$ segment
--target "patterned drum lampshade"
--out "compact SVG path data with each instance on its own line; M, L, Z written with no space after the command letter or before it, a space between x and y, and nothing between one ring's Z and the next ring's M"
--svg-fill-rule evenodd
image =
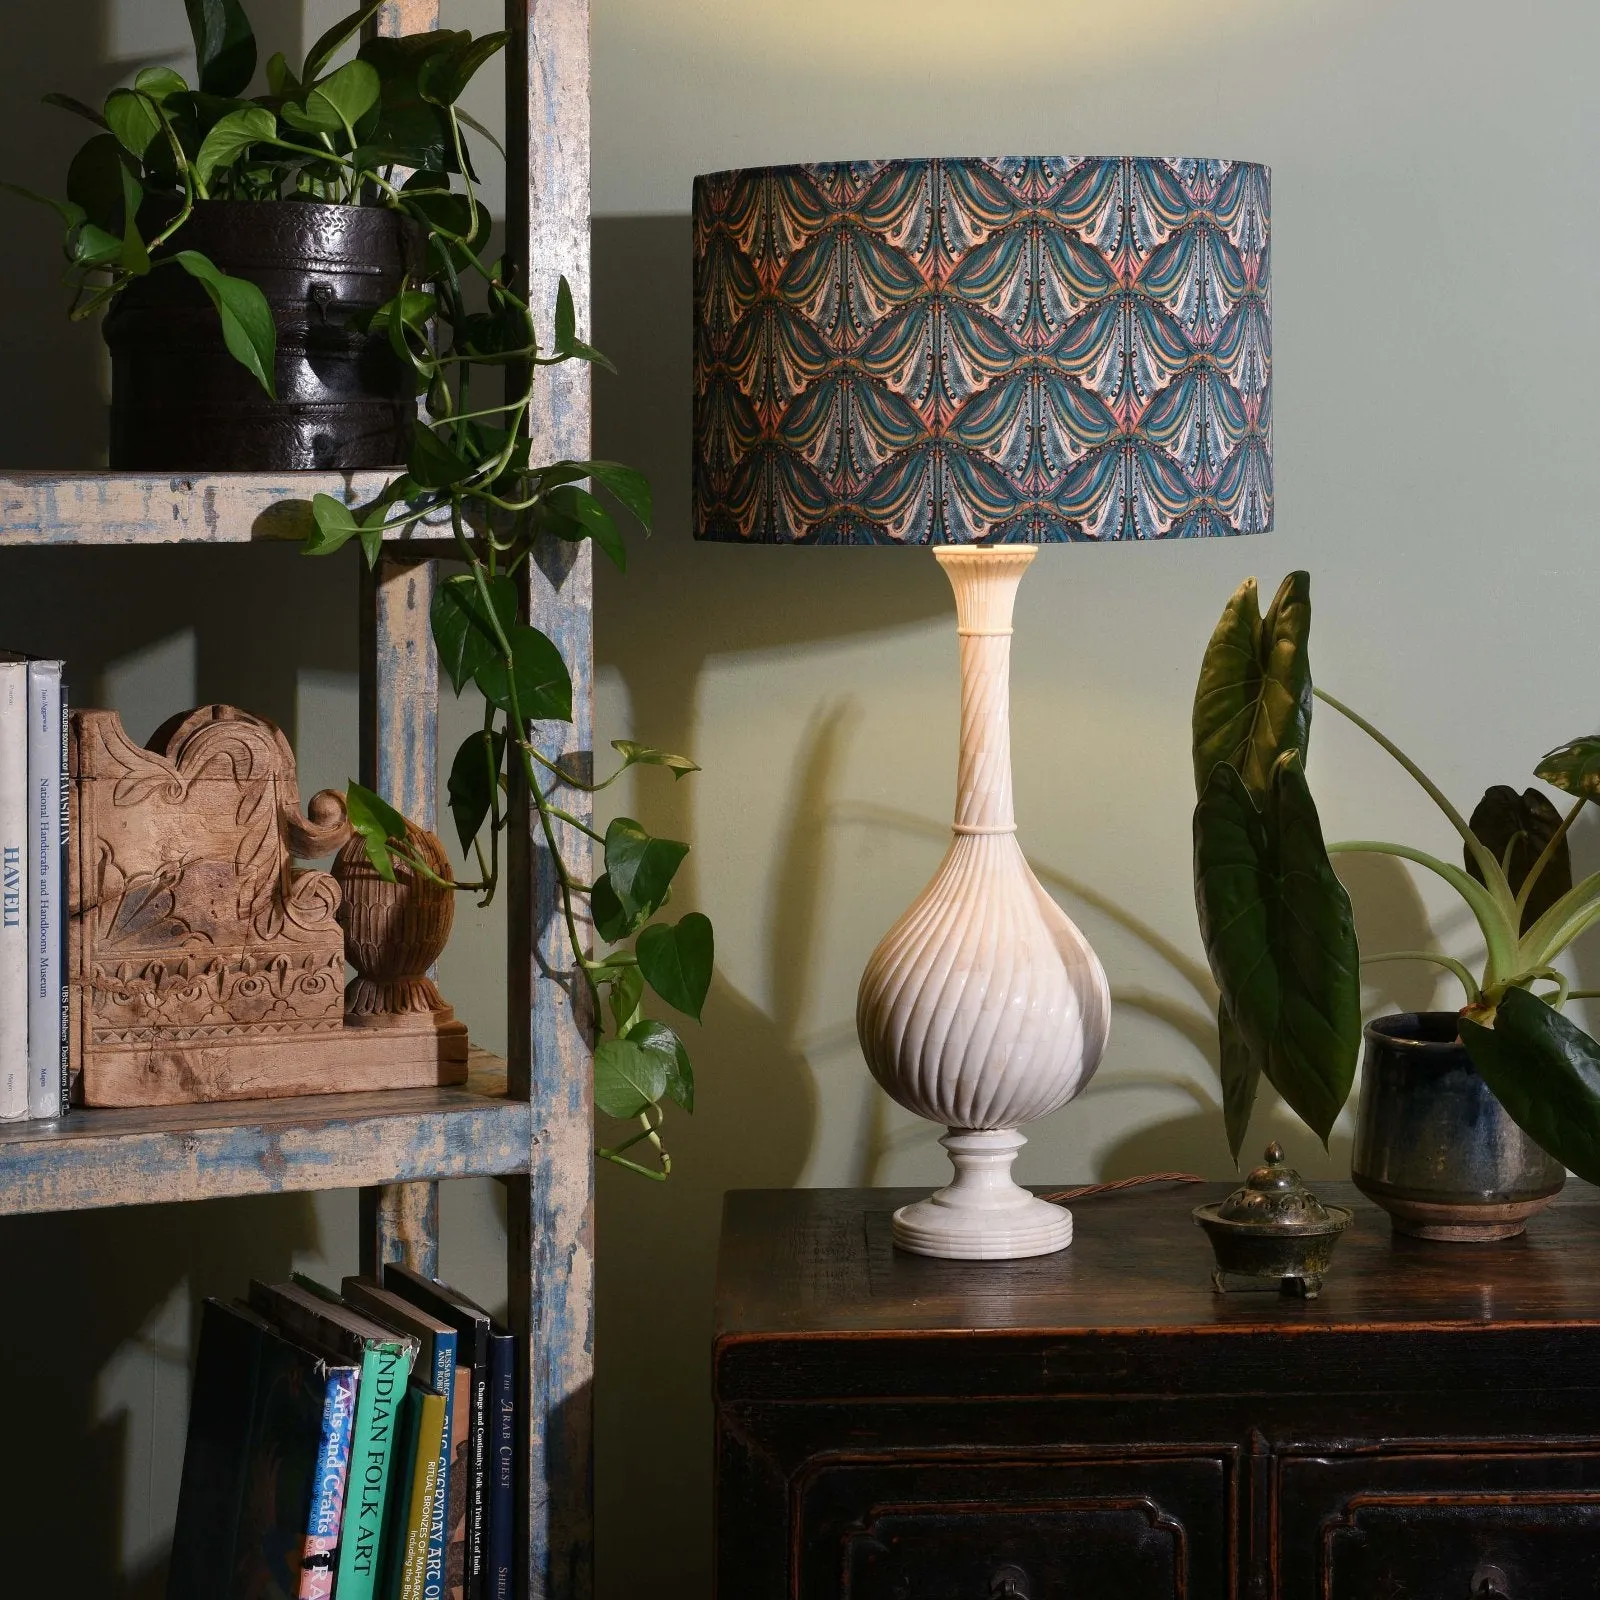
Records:
M708 174L695 180L695 527L698 538L766 542L963 544L1148 539L1260 532L1272 527L1269 171L1261 164L1194 158L1024 158L1020 156L799 165Z
M869 1070L899 1104L944 1126L955 1181L894 1215L894 1241L904 1249L940 1257L1001 1258L1050 1253L1071 1243L1071 1214L1028 1194L1009 1176L1024 1124L1060 1108L1088 1083L1105 1045L1111 1009L1105 973L1086 939L1034 878L1016 838L1010 764L1009 665L1013 596L1040 543L1146 541L1268 531L1272 525L1269 173L1264 166L1220 159L1015 158L836 163L715 173L695 180L694 521L697 538L754 544L931 544L955 591L961 667L960 744L953 840L933 879L869 957L857 998L857 1030Z

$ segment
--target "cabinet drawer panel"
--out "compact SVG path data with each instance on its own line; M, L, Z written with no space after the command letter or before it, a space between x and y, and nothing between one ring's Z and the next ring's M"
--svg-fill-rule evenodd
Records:
M812 1470L796 1495L797 1595L806 1600L1092 1600L1220 1600L1232 1593L1231 1463L1220 1458L1152 1459L833 1463Z
M1588 1447L1567 1449L1464 1448L1458 1452L1395 1451L1282 1457L1278 1462L1276 1547L1282 1600L1478 1600L1480 1596L1504 1596L1506 1600L1600 1600L1600 1454Z

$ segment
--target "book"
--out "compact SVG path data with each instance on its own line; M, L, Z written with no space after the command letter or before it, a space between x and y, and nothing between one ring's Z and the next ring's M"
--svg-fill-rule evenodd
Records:
M446 1283L413 1272L393 1262L383 1268L383 1285L457 1330L458 1374L466 1374L468 1405L457 1403L453 1420L452 1480L448 1525L446 1589L449 1600L484 1600L487 1550L489 1338L492 1321L487 1312Z
M34 1119L65 1115L67 1022L65 879L68 817L66 762L66 722L63 663L59 661L32 661L27 664L28 922L28 1115Z
M342 1304L332 1291L298 1274L290 1284L267 1285L253 1279L248 1293L251 1307L298 1340L340 1358L356 1361L360 1368L350 1461L349 1486L338 1547L336 1589L341 1600L374 1600L396 1429L396 1414L419 1349L417 1339L384 1326Z
M323 1570L320 1558L338 1538L326 1530L341 1504L358 1370L353 1364L331 1362L290 1339L248 1307L205 1300L166 1600L303 1600L302 1579Z
M0 1120L22 1119L28 1115L28 1018L27 769L27 665L20 657L0 656Z
M449 1414L443 1395L414 1381L408 1390L404 1408L403 1452L397 1464L407 1470L399 1475L405 1491L398 1497L381 1590L381 1600L426 1600L432 1528L441 1491L439 1468Z
M322 1436L313 1480L311 1509L301 1564L298 1600L330 1600L334 1586L335 1565L345 1507L360 1368L354 1365L329 1366L324 1404Z
M485 1600L515 1600L513 1581L515 1538L516 1430L515 1347L512 1335L497 1324L491 1324L489 1343L490 1365L488 1494L485 1569Z
M443 1401L444 1415L436 1465L436 1491L430 1506L429 1540L419 1600L445 1600L446 1518L448 1509L458 1335L450 1325L373 1281L351 1275L341 1282L341 1295L351 1307L381 1323L417 1338L420 1346L416 1371L424 1386L436 1392Z

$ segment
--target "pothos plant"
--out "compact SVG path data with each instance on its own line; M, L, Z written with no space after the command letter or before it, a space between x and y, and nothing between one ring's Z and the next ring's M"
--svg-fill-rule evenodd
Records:
M1475 1066L1512 1118L1546 1150L1589 1181L1600 1181L1600 1045L1562 1013L1566 1001L1600 991L1573 990L1554 962L1600 915L1600 873L1573 884L1567 834L1586 803L1600 796L1600 737L1576 739L1543 757L1534 776L1574 797L1563 816L1539 790L1493 786L1467 818L1414 762L1372 723L1312 683L1307 649L1311 613L1308 573L1289 574L1263 618L1253 578L1239 587L1226 607L1205 652L1193 709L1195 883L1201 932L1220 995L1218 1016L1225 1123L1237 1160L1261 1076L1325 1142L1352 1086L1361 1036L1360 961L1422 960L1446 968L1464 988L1460 1036ZM1377 742L1430 797L1462 843L1462 864L1411 846L1367 838L1326 844L1304 771L1315 699L1333 708ZM1486 954L1480 973L1438 951L1414 950L1359 956L1350 902L1329 858L1340 853L1381 853L1419 865L1449 883L1470 910L1482 935Z
M329 28L295 69L279 54L266 64L267 92L242 99L257 66L254 34L237 0L185 0L196 47L198 88L167 68L145 69L96 110L64 96L47 97L100 126L72 162L65 202L49 201L63 218L74 317L100 310L136 277L174 265L201 281L218 310L229 350L271 392L277 334L261 291L181 246L183 222L210 199L385 205L417 221L428 235L427 273L367 317L414 375L420 407L406 466L370 504L354 509L323 493L309 503L307 554L327 557L354 541L374 565L385 542L422 523L449 528L462 569L437 585L430 620L441 664L458 695L472 683L484 697L483 723L456 751L448 776L449 811L478 876L465 882L439 878L413 846L406 819L378 795L352 781L347 811L377 872L392 882L400 869L493 900L513 785L521 784L554 870L575 972L598 1022L594 1098L602 1112L638 1126L599 1155L655 1179L672 1168L660 1136L666 1102L693 1111L694 1078L687 1050L673 1026L644 1014L646 991L698 1021L709 989L714 952L713 926L700 912L659 921L688 848L620 816L601 834L573 812L568 795L603 791L631 767L661 767L677 778L699 769L691 760L638 742L616 740L617 767L600 781L543 752L537 724L572 720L572 677L556 643L524 620L518 589L541 541L593 542L623 571L628 553L612 504L650 531L652 492L641 473L611 460L533 462L529 415L541 369L571 360L611 365L577 335L573 294L561 280L547 343L503 259L487 259L492 219L479 200L467 131L490 137L457 103L471 77L508 39L449 30L361 41L352 59L333 64L381 7L376 0ZM565 828L602 846L604 870L590 883L574 872L562 847ZM592 955L586 925L607 948Z

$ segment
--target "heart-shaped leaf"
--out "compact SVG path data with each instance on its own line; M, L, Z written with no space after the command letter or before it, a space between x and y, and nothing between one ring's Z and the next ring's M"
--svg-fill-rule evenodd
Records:
M700 767L688 758L667 752L629 740L611 740L611 746L622 755L626 766L641 764L662 766L672 771L676 780L687 773L701 771Z
M277 128L274 114L263 107L251 106L227 114L213 125L202 142L194 162L195 173L202 185L207 185L218 170L236 162L252 144L276 137Z
M339 50L359 33L360 29L382 8L383 0L369 0L369 3L339 19L320 35L307 52L300 75L300 82L307 84L315 83Z
M664 902L673 877L690 850L688 845L674 840L653 837L634 819L619 816L608 825L604 843L606 874L614 891L625 908L653 912Z
M498 708L509 712L512 708L512 685L515 684L517 707L525 721L571 721L572 711L572 689L570 675L557 647L541 631L519 623L506 631L513 650L514 670L508 677L503 660L494 660L479 668L473 677L484 697Z
M129 89L116 89L108 96L105 107L105 122L123 148L136 158L142 158L150 145L160 133L160 119L150 99Z
M1591 799L1600 799L1600 736L1587 736L1572 741L1548 753L1536 767L1535 776L1563 791Z
M591 494L572 485L563 485L550 490L543 503L543 526L558 537L575 540L588 537L606 553L620 571L626 571L627 554L620 530L611 514L599 500Z
M135 89L159 105L163 105L171 95L188 92L188 84L178 72L166 67L149 67L138 72L134 81Z
M608 1001L617 1035L625 1038L637 1020L637 1014L645 985L636 963L613 969Z
M619 463L605 460L560 463L574 470L577 475L588 477L611 493L649 531L652 525L653 499L649 482L643 473Z
M418 73L418 89L424 99L440 106L453 105L477 71L507 44L509 34L502 31L475 39L464 35L450 50L434 53L421 66Z
M237 0L184 0L195 48L200 90L223 97L242 94L254 74L257 57L256 42L249 21Z
M625 906L613 887L607 874L602 873L596 880L590 893L590 913L597 935L608 944L617 944L630 937L649 916L649 911L630 906Z
M665 1095L691 1115L694 1109L694 1077L687 1050L674 1030L665 1024L651 1019L642 1019L627 1031L626 1038L631 1042L660 1055L666 1066Z
M413 430L412 445L408 462L408 472L419 486L429 489L446 489L470 476L474 470L473 464L465 461L432 429L418 427Z
M111 236L121 239L135 217L143 190L130 170L130 160L117 137L107 133L90 138L77 152L69 166L67 181L68 200L82 211L87 220Z
M328 555L339 549L360 531L354 512L340 501L324 493L313 495L312 505L313 529L302 548L306 555Z
M1509 786L1499 785L1489 788L1469 819L1470 830L1504 867L1512 893L1520 892L1532 867L1561 828L1562 816L1541 791L1530 788L1519 794ZM1563 837L1540 873L1525 905L1520 931L1524 933L1572 887L1572 866L1567 840ZM1483 871L1472 850L1464 850L1465 866L1470 875L1483 883Z
M352 780L347 785L346 800L347 814L352 827L362 840L371 864L384 880L394 882L396 878L391 845L407 841L408 830L405 818L379 795Z
M1309 574L1299 570L1285 577L1264 619L1260 614L1255 579L1247 579L1230 599L1205 651L1193 707L1193 761L1197 795L1204 790L1214 768L1221 762L1235 767L1249 793L1259 800L1268 787L1278 759L1285 751L1298 750L1303 764L1307 750L1312 709L1312 684L1306 647L1310 623Z
M714 960L714 939L711 921L700 913L688 913L677 925L656 923L641 930L635 948L640 968L648 984L663 1001L698 1021L709 990Z
M276 399L274 376L276 333L270 309L262 291L253 283L223 274L208 258L194 251L181 251L170 257L200 282L218 310L228 350L254 375L271 398Z
M1328 859L1318 819L1296 752L1279 757L1259 811L1238 772L1224 761L1214 766L1197 805L1194 820L1196 897L1202 937L1222 998L1252 1059L1289 1105L1325 1142L1353 1082L1361 1030L1359 960L1349 900Z
M1541 1147L1589 1183L1600 1183L1600 1045L1571 1021L1525 989L1512 989L1500 1000L1492 1029L1463 1017L1460 1035L1475 1066L1511 1118Z
M331 131L343 128L352 129L380 100L380 84L377 70L368 62L358 59L346 63L315 86L305 98L306 113L320 122L331 116Z
M469 572L452 576L436 588L429 618L440 661L458 695L479 670L499 658L500 648L475 577ZM487 578L490 601L501 626L508 636L517 623L518 597L515 583L502 574Z
M468 851L490 814L500 775L507 737L504 729L479 730L466 738L457 750L447 781L448 804L464 851Z
M667 1065L659 1052L628 1039L610 1039L599 1045L594 1055L594 1098L596 1107L609 1116L619 1119L634 1118L660 1099L667 1087Z

